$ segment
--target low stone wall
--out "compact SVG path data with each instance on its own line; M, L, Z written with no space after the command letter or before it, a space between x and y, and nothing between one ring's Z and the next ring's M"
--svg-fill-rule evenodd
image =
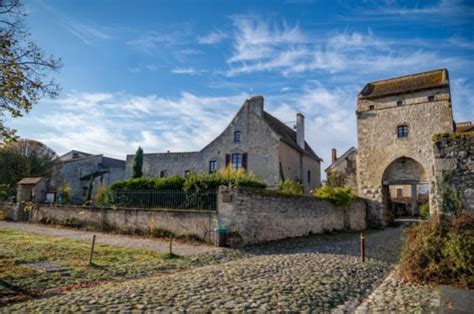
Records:
M349 209L340 208L327 201L317 199L311 196L285 196L262 192L254 189L221 187L218 196L218 216L219 224L227 228L232 238L239 238L238 245L245 245L288 238L339 230L362 230L366 228L366 203L361 200L355 200Z
M447 178L449 182L455 189L459 193L462 203L464 209L471 214L474 214L474 133L470 133L464 133L447 135L437 140L433 145L434 161L434 168L436 183L435 196L432 205L433 209L439 209L441 198L441 192L439 188Z
M156 209L150 210L143 209L109 208L101 208L74 206L51 206L45 205L38 207L32 211L30 221L37 223L52 223L76 227L83 227L106 231L114 231L122 233L130 233L163 235L167 232L171 232L176 236L187 236L196 237L205 241L210 241L210 233L217 225L217 221L216 212L210 211L201 211Z

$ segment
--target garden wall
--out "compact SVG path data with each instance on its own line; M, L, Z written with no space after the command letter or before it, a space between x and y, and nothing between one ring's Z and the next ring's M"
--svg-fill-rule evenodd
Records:
M196 237L206 241L210 241L210 231L214 229L217 225L216 212L212 211L196 210L177 210L157 209L149 210L145 209L107 208L102 208L75 206L69 205L57 206L41 205L32 211L30 221L37 223L52 223L75 227L83 227L106 231L114 231L124 233L166 235L166 232L170 232L177 236L181 236Z
M470 133L453 134L440 137L433 145L434 161L434 168L436 183L435 195L432 206L434 210L439 209L442 197L440 187L447 178L449 182L459 194L462 203L463 209L474 216L474 133Z
M226 227L237 245L245 245L288 238L339 230L362 230L366 228L366 203L361 200L354 201L348 210L338 207L327 201L317 199L311 196L291 196L279 195L270 191L265 192L257 189L220 187L218 198L218 216L219 224Z

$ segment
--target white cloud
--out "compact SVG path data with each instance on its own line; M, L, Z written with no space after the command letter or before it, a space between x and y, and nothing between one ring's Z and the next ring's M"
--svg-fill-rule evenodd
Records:
M78 38L84 43L91 46L95 45L97 43L111 38L111 36L105 31L103 27L74 18L67 14L51 6L46 4L42 1L37 2L41 7L45 9L50 13L71 33Z
M208 71L204 70L199 70L192 67L188 67L184 68L180 67L178 67L171 70L171 72L175 74L179 74L196 75L200 75Z
M226 37L227 39L227 34L221 31L214 31L203 36L199 36L197 39L198 43L200 44L211 45L219 43L225 39Z
M86 93L72 92L64 97L56 100L49 105L43 103L42 108L55 104L54 111L27 116L21 120L21 124L32 123L40 130L30 134L20 134L26 137L33 137L52 147L59 153L63 153L73 149L110 156L123 159L125 155L133 153L138 145L142 146L146 152L182 151L199 150L220 134L245 99L245 94L225 97L199 97L183 91L180 97L173 99L161 97L156 95L140 96L123 93Z
M258 72L278 72L285 76L298 73L319 71L329 73L367 74L391 72L395 74L427 70L439 67L460 68L473 63L472 61L461 57L445 57L438 51L428 50L422 41L410 40L411 44L400 43L396 40L381 38L374 35L370 29L367 33L353 32L333 32L323 36L317 36L301 31L298 26L290 27L284 23L280 26L268 23L254 17L246 17L234 19L235 35L232 56L227 61L229 68L226 73L227 77Z

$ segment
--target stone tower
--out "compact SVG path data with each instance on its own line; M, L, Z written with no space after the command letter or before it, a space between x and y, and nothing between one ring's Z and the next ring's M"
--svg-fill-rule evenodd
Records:
M453 121L448 72L445 68L432 71L367 83L358 96L357 111L358 152L357 159L357 178L359 195L371 201L369 216L373 225L386 225L392 221L390 187L396 185L403 185L411 191L411 199L416 200L418 190L422 187L427 190L431 198L434 183L432 143L432 137L436 134L453 131ZM411 201L412 214L416 214L417 201Z

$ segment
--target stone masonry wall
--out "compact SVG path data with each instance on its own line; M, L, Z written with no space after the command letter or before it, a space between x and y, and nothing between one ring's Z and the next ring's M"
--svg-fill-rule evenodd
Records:
M440 139L434 143L433 147L434 159L435 159L434 166L437 187L436 190L436 196L432 204L432 209L435 210L439 209L439 205L440 197L438 188L447 174L450 174L450 182L460 195L463 207L467 211L472 215L474 214L474 133L466 133L464 134L455 134Z
M31 213L30 217L30 221L37 223L52 223L77 227L83 227L107 231L114 231L122 233L132 233L149 234L158 233L162 231L167 231L171 232L177 236L195 236L206 241L210 240L210 231L214 229L217 225L216 212L210 211L155 210L133 209L116 208L118 209L74 206L66 206L40 206Z
M406 94L383 97L375 99L359 99L357 111L358 144L357 165L357 177L359 196L369 200L370 207L369 214L371 218L371 224L383 226L390 223L391 215L388 209L383 207L383 190L382 183L384 171L395 160L402 157L411 158L420 164L424 169L428 182L433 183L433 172L432 137L436 134L452 131L453 122L449 87L439 88ZM408 124L409 133L408 137L397 138L397 125ZM403 100L403 105L397 106L397 100ZM428 101L428 96L434 96L434 101ZM375 106L371 110L370 106Z
M349 209L340 208L327 201L317 199L311 196L298 196L266 195L256 189L220 187L218 201L218 215L219 225L225 226L232 235L239 237L242 245L259 243L292 237L296 237L338 230L362 230L366 228L366 203L360 200L355 201Z

